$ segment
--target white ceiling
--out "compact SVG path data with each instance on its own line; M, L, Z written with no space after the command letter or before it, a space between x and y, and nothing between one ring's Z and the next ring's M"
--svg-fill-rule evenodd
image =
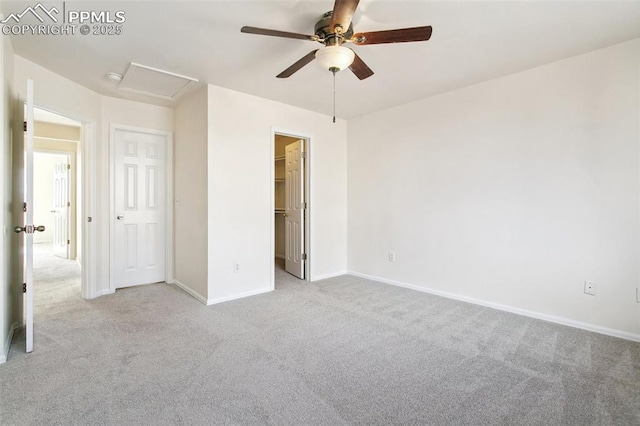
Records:
M66 9L125 11L124 34L117 36L11 36L14 52L101 94L163 105L175 103L115 90L118 84L104 77L109 70L124 74L129 63L133 62L196 78L201 81L330 115L332 111L332 75L312 62L288 79L276 79L276 75L320 44L312 42L239 33L244 25L310 34L322 13L332 9L333 0L319 1L103 1L66 1ZM337 117L350 118L495 78L640 37L640 1L577 1L361 1L353 21L356 32L433 25L431 41L388 45L351 46L376 74L361 82L348 69L337 75ZM2 0L2 13L19 12L36 2L15 2ZM62 5L62 0L44 5Z

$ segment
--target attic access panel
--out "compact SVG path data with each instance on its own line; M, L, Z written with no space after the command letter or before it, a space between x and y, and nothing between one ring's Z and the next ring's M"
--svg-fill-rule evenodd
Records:
M188 86L193 83L198 82L198 80L193 78L135 63L131 63L118 87L119 90L145 95L168 100L174 100L184 93Z

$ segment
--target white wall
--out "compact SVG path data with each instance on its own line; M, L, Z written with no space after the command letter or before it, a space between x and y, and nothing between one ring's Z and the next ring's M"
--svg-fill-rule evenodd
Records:
M208 216L208 282L210 303L265 291L270 288L271 269L274 261L270 254L271 250L270 230L273 222L271 170L273 166L271 136L272 129L286 133L311 137L310 152L311 268L310 275L312 279L343 273L346 269L346 121L340 120L334 124L330 117L272 101L209 85ZM240 273L233 273L234 262L240 263Z
M96 249L88 261L95 260L95 282L93 288L89 289L89 298L110 292L109 287L109 129L110 123L163 130L173 131L173 109L102 96L17 55L15 60L15 86L19 92L26 86L26 79L33 79L35 88L35 105L40 107L91 125L91 132L88 136L89 140L94 140L94 145L80 146L82 155L90 159L83 167L85 178L96 184L97 192L88 192L82 204L87 206L81 218L84 222L89 215L94 220L86 226L93 226L96 245Z
M13 328L17 326L19 320L18 315L19 310L17 306L18 290L12 278L12 270L9 261L12 240L10 232L13 222L11 211L11 201L12 197L11 184L11 134L12 102L14 97L13 88L13 76L14 54L8 37L2 36L0 40L0 136L2 140L2 148L0 152L0 177L2 184L2 206L0 210L0 223L2 223L2 242L0 246L0 363L6 362Z
M207 122L208 99L206 86L181 100L175 111L175 140L174 163L175 210L174 217L175 245L175 280L205 304L208 297L207 278L207 158L208 127Z
M351 271L418 288L500 305L513 310L524 310L533 315L555 317L561 321L640 340L640 305L634 301L639 274L639 64L640 40L636 40L349 121L348 139L349 225L348 267ZM583 293L584 279L597 282L597 296L589 296ZM396 252L396 263L388 262L388 251Z

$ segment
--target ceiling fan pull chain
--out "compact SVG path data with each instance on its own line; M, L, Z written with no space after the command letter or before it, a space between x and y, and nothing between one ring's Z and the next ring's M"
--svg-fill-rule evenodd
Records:
M336 71L334 70L332 71L333 75L333 123L337 122L336 121L335 112L335 100L336 96L335 83Z

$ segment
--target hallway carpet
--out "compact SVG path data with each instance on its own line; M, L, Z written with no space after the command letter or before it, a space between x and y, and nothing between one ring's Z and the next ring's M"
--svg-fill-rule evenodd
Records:
M73 264L60 265L53 260L50 276L36 286L35 351L25 355L22 335L16 335L7 363L0 366L0 425L199 425L212 424L265 425L389 425L393 424L520 425L640 425L640 344L348 276L311 283L300 282L278 268L276 292L207 307L174 286L163 284L134 287L89 301L81 300Z

